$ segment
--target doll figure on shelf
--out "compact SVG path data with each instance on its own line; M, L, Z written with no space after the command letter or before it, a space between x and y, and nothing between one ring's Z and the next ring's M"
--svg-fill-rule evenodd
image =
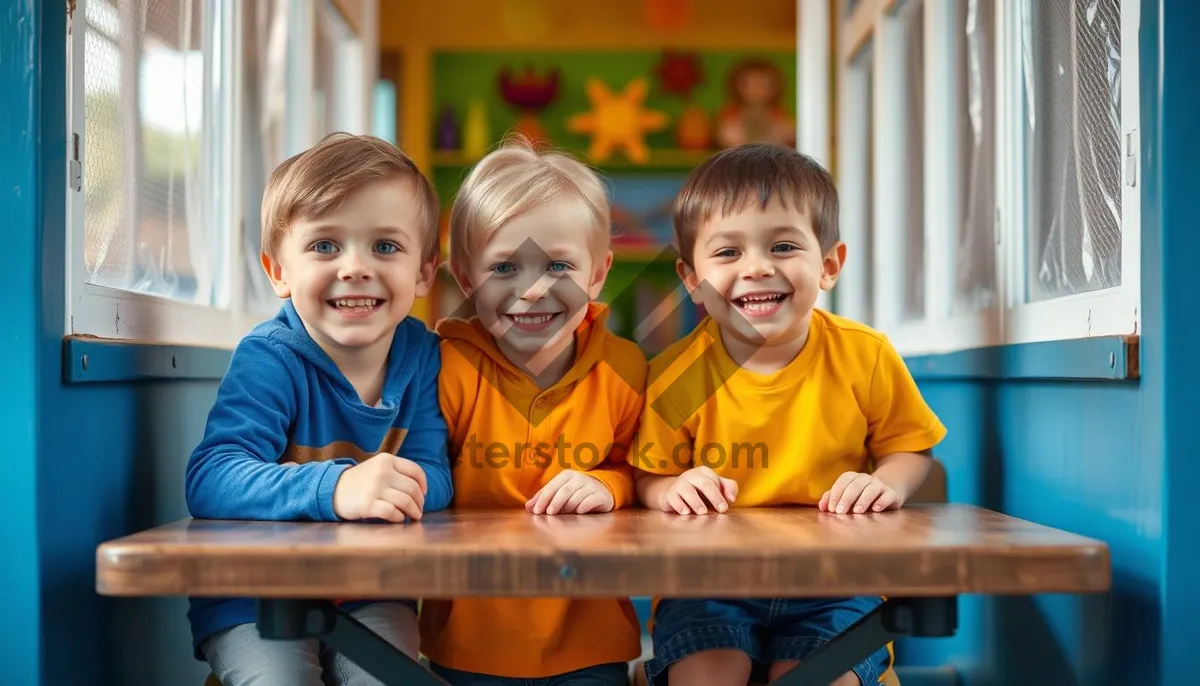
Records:
M739 63L728 76L729 103L721 110L717 135L718 144L726 148L753 142L773 142L791 146L795 144L795 121L788 116L781 103L784 89L782 72L776 66L765 60L753 59Z

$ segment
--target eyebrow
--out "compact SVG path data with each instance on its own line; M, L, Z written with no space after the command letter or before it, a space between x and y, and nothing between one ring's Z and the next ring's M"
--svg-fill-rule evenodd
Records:
M530 256L544 256L551 260L577 260L583 253L572 247L556 247L548 250L538 246L538 253L531 249L524 249L520 248L500 250L493 253L486 250L482 251L483 256L491 260L507 260L519 253L527 252Z
M332 223L323 223L309 226L303 232L303 237L316 237L334 233L340 232L345 230L345 226L340 224ZM384 225L371 228L372 233L390 236L401 236L408 239L412 239L410 232L397 225Z
M727 230L718 232L709 237L704 244L706 247L720 240L734 240L740 238L740 232Z
M777 236L780 234L793 234L805 239L805 233L800 227L790 224L782 224L772 227L768 232L773 236ZM741 232L728 230L715 233L707 239L704 245L706 247L720 240L727 240L736 241L741 239Z

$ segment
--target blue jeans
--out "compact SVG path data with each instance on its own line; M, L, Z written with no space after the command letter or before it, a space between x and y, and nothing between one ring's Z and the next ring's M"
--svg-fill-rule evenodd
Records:
M670 665L690 655L707 650L730 649L741 651L750 657L753 665L752 679L766 682L766 668L773 662L800 661L844 631L883 602L880 597L852 597L847 598L793 599L663 599L656 608L653 630L654 658L646 663L646 677L650 686L664 686L667 682L667 671ZM891 658L885 646L852 668L863 686L875 685L890 666Z
M618 662L594 666L556 676L537 678L518 678L493 676L455 670L435 664L430 664L431 671L453 686L628 686L628 663Z

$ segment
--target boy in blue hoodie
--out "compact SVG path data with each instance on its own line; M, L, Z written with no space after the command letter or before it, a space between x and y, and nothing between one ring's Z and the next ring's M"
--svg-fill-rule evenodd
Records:
M312 148L283 162L269 178L262 203L262 266L284 305L277 316L254 329L236 347L201 441L191 457L186 473L186 497L192 517L217 519L346 521L370 519L403 522L449 506L452 495L446 426L438 406L437 380L440 364L438 338L409 313L415 299L428 293L436 268L438 200L430 183L401 151L377 138L333 133ZM197 658L206 660L223 686L253 683L304 685L380 683L353 663L312 640L288 641L262 639L257 632L253 600L238 598L192 598L189 614ZM415 601L343 602L341 608L415 659L419 644Z

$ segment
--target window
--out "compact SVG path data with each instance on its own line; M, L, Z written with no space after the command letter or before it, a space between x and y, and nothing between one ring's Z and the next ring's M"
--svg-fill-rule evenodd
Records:
M246 331L280 307L259 266L259 208L266 177L275 165L335 129L362 131L368 129L364 95L368 89L359 42L332 5L301 0L79 0L72 15L69 64L72 177L69 186L67 334L231 347ZM320 58L321 73L298 68ZM309 102L323 105L319 116L308 117Z
M838 172L848 264L833 294L834 309L885 331L903 354L935 353L991 345L1138 333L1140 293L1140 205L1136 188L1137 82L1137 0L1081 0L1072 3L981 0L942 2L914 0L863 0L840 12Z

